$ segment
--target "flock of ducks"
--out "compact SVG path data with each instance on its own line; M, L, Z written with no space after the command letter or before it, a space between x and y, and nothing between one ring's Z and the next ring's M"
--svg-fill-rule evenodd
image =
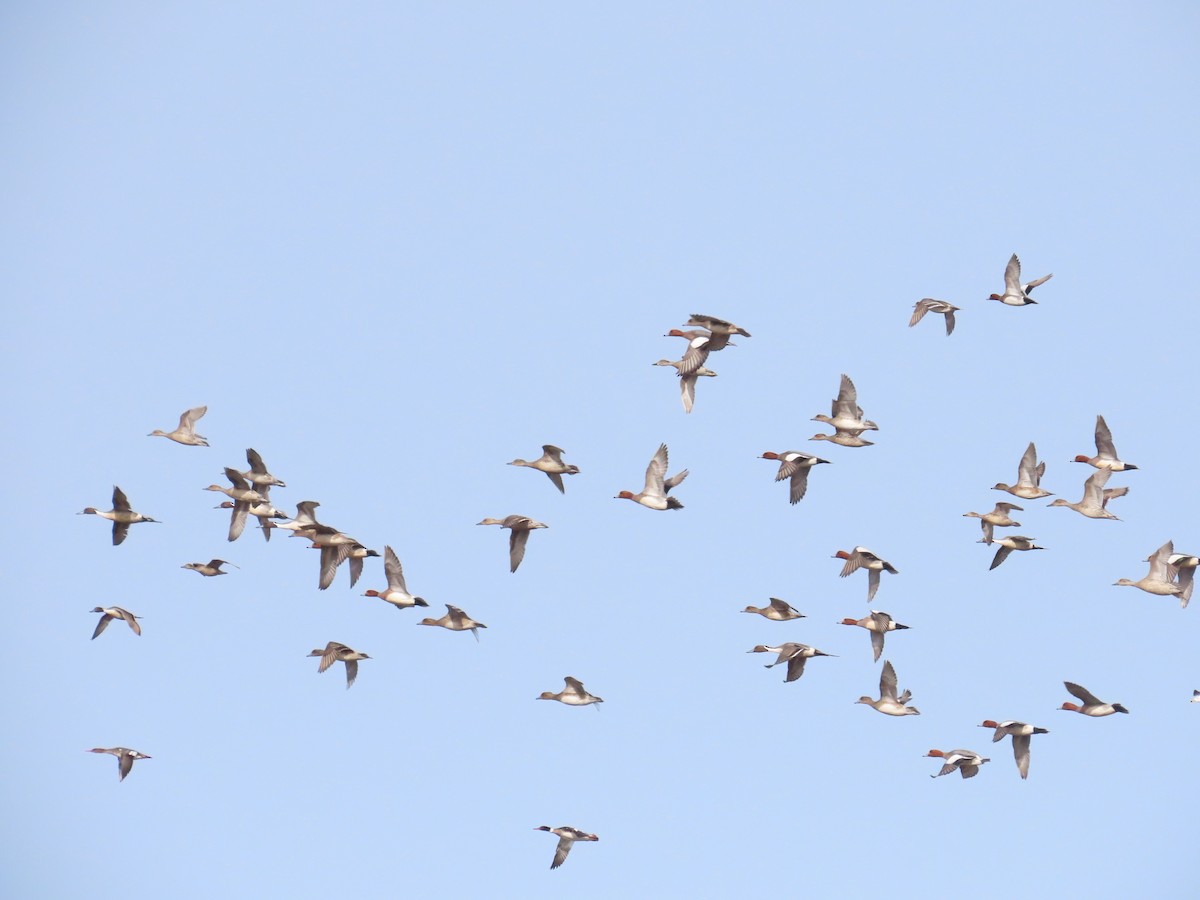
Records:
M204 489L228 497L217 508L231 510L228 541L238 540L252 515L268 542L276 529L307 539L320 553L318 589L327 589L345 562L352 588L361 576L365 559L381 556L344 532L316 520L317 501L301 501L293 518L272 505L270 489L287 485L270 473L257 451L247 449L248 471L225 467L228 486L213 484ZM687 348L678 361L659 360L655 365L675 368L686 414L694 408L696 379L717 374L705 366L711 354L732 346L731 336L751 337L746 329L710 315L692 315L683 329L672 329L664 336L685 338ZM1055 498L1048 506L1065 506L1091 519L1115 519L1107 503L1128 493L1128 487L1106 487L1111 474L1138 469L1120 459L1104 417L1096 416L1095 455L1077 455L1073 460L1093 467L1078 504ZM1137 582L1122 578L1116 584L1136 587L1151 594L1176 597L1187 607L1200 557L1176 553L1170 540L1148 557L1149 573ZM852 449L873 446L863 435L880 427L864 415L853 380L843 373L829 413L812 417L834 431L811 437ZM670 493L689 476L686 468L668 477L669 457L665 442L650 458L641 492L622 490L616 496L655 511L683 510L684 504ZM980 519L982 544L997 547L989 569L995 569L1016 551L1042 550L1030 537L1012 534L997 536L997 530L1021 527L1011 516L1025 507L1002 500L988 513L966 512L964 516ZM831 461L798 450L766 451L759 457L779 464L774 480L788 482L788 499L793 506L805 498L810 470ZM909 690L900 691L895 666L884 659L879 680L879 698L864 695L856 701L894 718L920 715ZM399 557L390 545L382 553L387 588L364 592L401 610L430 604L409 591ZM1010 736L1019 777L1028 778L1031 737L1049 730L1018 721L985 719L980 726L991 729L993 743ZM840 578L863 569L867 576L867 602L874 602L883 573L900 574L892 564L863 546L834 553L843 563ZM1026 501L1054 496L1040 486L1046 468L1031 441L1020 461L1016 484L997 483L994 488ZM785 683L800 680L809 659L835 656L800 642L755 645L749 652L776 654L766 669L786 663ZM114 486L110 511L89 507L80 512L112 521L112 545L124 543L131 525L158 521L133 509L124 491ZM524 515L484 518L478 525L497 525L509 531L509 571L515 573L524 558L531 532L549 526ZM531 461L516 458L508 464L544 472L559 493L565 494L564 476L580 474L578 466L564 462L562 448L544 443L541 457ZM909 629L885 612L873 610L863 618L844 617L839 624L861 627L869 633L874 664L881 660L887 633ZM335 640L307 655L319 658L318 673L343 662L347 689L356 682L359 662L372 657ZM1052 275L1022 284L1019 258L1014 254L1005 268L1005 292L988 297L1011 307L1033 304L1030 293ZM968 749L930 750L925 756L943 761L934 778L958 771L963 778L972 778L989 759ZM1094 718L1129 712L1121 703L1103 701L1078 684L1064 681L1065 688L1080 703L1064 702L1060 708ZM194 430L208 408L203 406L184 411L175 430L150 432L185 446L209 447L208 441ZM537 699L598 708L604 699L587 691L579 679L566 675L561 692L543 692ZM418 624L474 634L488 626L448 603L445 616L422 619ZM570 826L537 827L560 838L550 868L559 868L577 841L598 841L598 837ZM909 325L916 326L929 312L944 315L947 336L954 332L956 305L927 297L916 303ZM771 597L767 606L742 609L777 623L806 617L783 600ZM137 615L115 606L92 609L101 615L91 639L99 637L111 622L119 619L141 636ZM127 747L92 748L91 752L117 756L119 779L127 777L135 761L152 757ZM226 574L227 561L216 559L182 565L207 578ZM1200 703L1200 690L1191 699Z
M269 497L271 487L286 487L286 483L270 473L258 452L251 448L246 451L249 470L224 467L229 486L214 484L204 488L229 497L215 508L231 510L227 540L236 541L243 533L249 516L257 519L265 540L270 542L272 531L280 529L309 540L311 548L320 550L318 589L328 589L342 564L346 563L352 588L361 576L365 559L381 556L343 532L316 520L317 501L300 501L294 519L274 506ZM364 596L378 598L400 610L429 606L426 600L409 592L400 560L391 546L385 546L383 555L386 589L365 591ZM134 510L122 488L114 486L110 511L86 507L80 514L94 515L112 522L112 544L117 547L126 540L131 524L159 521ZM498 525L509 531L509 568L514 574L524 558L530 533L548 526L524 515L510 515L503 518L484 518L479 525ZM336 641L328 641L324 648L313 649L307 656L319 658L318 673L323 673L339 662L344 665L347 690L356 681L360 661L372 659L369 654ZM633 498L652 508L682 508L677 500L666 501L664 493L687 476L686 470L672 479L652 478L650 472L666 468L666 449L663 445L648 469L646 490ZM579 474L579 467L563 462L562 449L546 443L541 457L532 461L514 459L509 465L532 468L544 473L561 493L566 493L562 476ZM156 429L150 436L161 436L186 446L209 447L207 439L195 432L196 423L208 412L205 405L184 411L175 430L168 432ZM555 700L568 706L596 706L604 699L588 692L580 680L567 675L562 692L544 692L536 699ZM444 617L423 619L417 624L470 632L479 640L478 630L488 628L458 607L447 603ZM598 841L598 837L570 826L539 827L559 837L551 868L559 868L576 841ZM95 607L91 612L101 614L91 639L99 637L113 620L122 620L139 637L142 632L138 616L122 607ZM121 782L131 773L135 761L153 757L128 747L96 748L88 751L116 756ZM181 566L207 578L230 574L222 567L234 564L219 558L204 562L189 562ZM653 498L662 495L661 504Z

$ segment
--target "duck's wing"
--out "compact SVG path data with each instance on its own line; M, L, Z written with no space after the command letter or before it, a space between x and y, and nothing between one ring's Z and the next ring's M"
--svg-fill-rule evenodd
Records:
M914 311L909 323L909 327L915 326L930 310L935 301L928 298L918 301L914 306Z
M802 676L807 658L801 654L796 654L789 659L785 683L797 680Z
M665 494L664 480L668 466L668 446L664 443L659 447L650 461L646 470L644 492L661 496Z
M692 374L680 376L681 401L686 414L690 414L694 405L695 393L695 388L697 380L697 375L693 372Z
M880 680L880 693L881 699L888 699L897 700L897 692L898 680L894 668L890 661L885 661Z
M997 551L989 568L989 571L999 566L1011 554L1012 549L1006 546L1000 546Z
M232 542L238 539L244 531L249 507L249 503L245 501L235 501L231 516L230 525L228 533L228 541Z
M789 499L791 504L794 505L800 501L805 495L807 487L809 468L804 467L797 469L791 477Z
M877 662L881 655L884 647L884 632L871 630L870 633L871 642L873 653L873 661Z
M358 673L358 660L348 659L344 661L346 670L347 690L353 685Z
M795 613L799 615L798 611L788 603L778 598L769 598L769 606L782 614Z
M1031 737L1028 735L1019 735L1013 734L1012 741L1015 761L1022 779L1027 779L1030 761L1030 749Z
M837 398L833 402L832 410L834 419L843 416L853 419L862 419L862 410L858 407L856 389L851 379L847 375L842 374Z
M1053 277L1053 272L1049 274L1041 277L1023 285L1023 289L1026 294L1030 293L1035 288L1044 283Z
M710 338L705 336L692 339L689 343L688 349L683 355L677 369L680 376L692 374L706 363L710 350Z
M561 454L565 451L555 445L542 445L544 456L559 464L562 464Z
M1118 459L1116 452L1111 433L1102 415L1098 415L1095 428L1095 443L1098 455L1103 458Z
M258 452L251 448L247 448L246 453L246 457L251 470L254 474L264 475L269 473L261 457Z
M586 696L586 692L582 683L577 679L568 675L564 680L566 686L565 690L578 695L582 697Z
M1181 588L1180 599L1182 607L1186 608L1191 596L1194 585L1194 581L1195 567L1177 569L1177 584Z
M225 467L224 472L227 478L236 489L249 490L249 484L239 471L231 467Z
M129 752L125 752L118 755L119 771L119 780L123 780L131 771L134 760L133 756Z
M871 611L869 617L874 624L879 632L886 632L892 620L891 616L885 612Z
M524 557L526 548L530 533L530 529L513 527L510 532L510 572L515 572L519 566Z
M187 431L193 431L197 421L207 413L207 405L186 410L180 417L179 424L179 429Z
M878 589L880 582L881 571L877 569L868 569L868 602L872 601Z
M113 506L114 510L128 512L133 510L124 492L118 487L114 485L112 497Z
M1083 498L1081 502L1086 506L1102 508L1104 504L1103 491L1105 485L1111 474L1111 469L1099 469L1085 481Z
M120 545L126 538L129 528L129 523L114 522L112 529L112 542L114 546Z
M846 577L855 571L863 565L864 561L863 555L858 551L852 551L849 554L840 573L840 577Z
M1173 540L1167 542L1154 553L1149 559L1150 565L1148 576L1148 580L1168 582L1171 580L1170 573L1169 558L1173 552Z
M684 469L664 481L664 492L668 492L681 483L689 476L689 469Z
M350 649L339 642L328 642L320 659L318 673L323 673L333 664L338 660L340 651Z
M354 556L349 557L348 565L350 576L350 586L353 587L362 574L364 561L362 557Z
M1129 486L1122 486L1117 488L1106 488L1102 493L1102 507L1106 507L1109 500L1119 498L1129 493Z
M574 843L574 839L567 837L561 837L558 843L554 857L550 868L555 869L561 866L566 859Z
M385 546L384 564L386 576L389 588L408 594L404 575L401 563L393 549L389 546Z
M1069 682L1064 682L1065 689L1074 696L1085 704L1090 705L1102 705L1102 702L1095 695L1091 694L1088 690L1077 684Z
M297 512L294 520L301 524L317 524L315 517L315 509L321 505L316 501L302 501L297 504Z
M787 450L777 454L780 464L778 471L775 477L775 482L790 478L801 465L806 457L796 451Z
M1011 293L1020 296L1022 292L1020 280L1020 262L1018 256L1014 253L1008 262L1005 269L1004 278L1006 293Z
M1024 484L1036 486L1041 474L1038 468L1035 444L1031 442L1020 460L1018 474L1018 484Z
M129 626L137 636L141 636L141 629L136 620L137 617L128 611L118 607L119 608L115 608L122 618Z
M944 313L945 319L946 332L947 336L951 335L955 327L955 309L951 308Z
M565 489L560 473L546 472L547 477L548 477L561 493L565 494Z
M319 590L325 590L330 586L335 577L337 569L349 551L349 545L339 544L340 545L324 546L320 548Z
M106 629L112 617L106 613L103 613L95 629L91 639L94 640Z

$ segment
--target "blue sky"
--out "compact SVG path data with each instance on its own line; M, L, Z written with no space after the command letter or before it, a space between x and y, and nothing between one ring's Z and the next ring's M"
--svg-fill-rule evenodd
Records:
M1188 755L1198 731L1195 609L1111 584L1146 574L1144 558L1167 539L1195 554L1193 424L1197 178L1196 9L1187 3L801 8L792 4L187 4L11 4L0 13L0 175L9 487L9 638L18 645L6 700L4 868L18 896L283 896L726 897L798 883L806 893L911 896L1190 894ZM317 553L250 529L232 546L208 485L249 446L288 484L274 501L320 500L322 520L401 556L410 586L439 612L451 602L489 625L479 643L359 595L385 583L374 559L357 587L316 591ZM1104 413L1123 457L1138 464L1110 523L1028 501L1017 518L1047 551L1014 555L995 572L968 510L989 510L1033 439L1055 496L1080 499L1096 413ZM894 720L853 703L879 686L866 632L833 624L868 612L862 576L840 580L834 552L861 543L893 562L873 605L909 625L885 650L924 715ZM682 347L661 336L696 312L730 318L754 334L712 357L692 415L684 416L672 372L649 365ZM878 444L861 451L809 443L844 371L854 378ZM611 498L636 489L660 441L692 476L676 490L685 510L657 513ZM795 508L760 453L788 448L827 457ZM979 722L988 717L1040 724L1027 783ZM792 685L745 650L791 639L830 651ZM121 548L83 506L107 507L113 483L163 525L135 525ZM1030 277L1055 272L1027 309L987 303L1014 251ZM581 470L561 497L542 475L503 465L556 443ZM506 533L473 523L513 512L543 521L517 574L507 572ZM304 655L332 639L370 653L352 690ZM1059 712L1065 678L1128 706L1132 714L1095 720ZM992 757L975 780L932 780L928 749L963 747ZM209 450L144 437L202 403ZM599 713L533 700L568 674L607 700ZM142 638L117 625L92 643L93 606L113 603L144 616ZM913 302L929 295L963 307L949 340L936 317L907 329ZM545 823L597 832L555 873ZM119 744L151 754L120 784L113 760L81 751ZM781 624L737 612L775 595L809 616ZM217 556L242 567L206 580L179 566Z

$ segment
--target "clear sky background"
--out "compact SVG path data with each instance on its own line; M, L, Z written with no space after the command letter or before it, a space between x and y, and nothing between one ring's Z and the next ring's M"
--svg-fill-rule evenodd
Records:
M1145 557L1169 538L1198 553L1196 467L1197 23L1195 4L757 4L133 3L7 4L0 13L0 171L9 577L2 876L12 897L725 897L797 891L814 896L1192 896L1193 757L1200 723L1196 609L1111 584L1146 574ZM489 625L478 643L360 594L385 585L380 561L318 593L316 552L251 528L232 546L209 485L253 446L288 485L274 501L320 500L320 517L378 550L390 543L435 616L452 602ZM1028 501L1017 518L1047 551L1014 555L995 572L970 512L990 510L1031 439L1048 465L1043 487L1078 501L1099 412L1135 471L1110 523ZM859 543L893 562L873 605L911 626L885 649L923 716L887 718L853 701L879 689L867 633L833 623L867 614L865 575L839 580L834 552ZM711 357L693 415L683 415L673 372L649 365L683 347L662 334L696 312L731 318L754 335ZM880 429L869 449L809 443L844 371ZM646 461L665 440L674 470L689 467L679 512L653 512L612 497L641 487ZM979 721L1014 718L1041 726L1027 783ZM788 448L826 456L797 507L759 454ZM82 507L108 508L113 483L163 525L135 525L122 547ZM792 685L747 649L791 640L829 651ZM1015 250L1029 278L1056 273L1026 309L985 302ZM542 474L504 466L549 442L582 468L561 497ZM352 690L305 654L333 639L370 653ZM510 575L505 532L474 523L516 512L547 522ZM1132 713L1098 720L1059 712L1066 678ZM976 779L939 778L928 749L965 747L992 757ZM210 450L145 437L201 403ZM607 700L598 712L533 700L570 674ZM554 873L545 823L597 832ZM929 295L963 307L950 339L937 316L907 329L913 302ZM93 642L91 607L112 603L143 616L140 639L118 623ZM119 784L114 760L82 751L120 744L152 755ZM780 624L738 612L784 597L809 618ZM210 580L179 567L216 556L242 567Z

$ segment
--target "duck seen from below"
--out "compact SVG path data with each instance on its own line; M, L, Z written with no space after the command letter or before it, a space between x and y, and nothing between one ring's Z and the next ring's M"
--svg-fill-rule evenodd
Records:
M1044 548L1033 543L1033 538L1017 535L1010 535L998 539L993 542L999 545L988 571L998 567L1014 550L1019 551L1040 550Z
M1138 466L1121 461L1116 452L1111 432L1102 415L1097 415L1094 436L1097 454L1091 458L1085 455L1077 455L1070 461L1088 464L1098 469L1106 469L1110 471L1124 471L1137 470Z
M133 511L125 493L118 487L114 485L112 497L113 509L106 511L101 511L91 507L83 509L78 515L95 515L113 522L112 533L112 542L114 546L118 546L126 539L130 525L143 522L158 523L155 519Z
M859 546L850 551L839 550L832 556L846 561L838 577L845 578L860 568L864 568L868 573L868 603L874 598L880 583L880 573L886 571L892 574L898 574L898 570L893 567L890 563L880 558L864 547Z
M869 630L874 662L878 661L884 648L885 634L895 630L907 630L910 626L899 624L886 612L872 611L869 616L858 619L848 617L841 620L839 624L862 627Z
M246 448L246 455L250 470L240 473L243 478L254 485L269 487L273 486L286 487L286 483L276 477L269 472L259 453L252 448Z
M447 614L437 619L426 617L417 624L442 627L454 631L471 631L477 641L479 640L477 629L489 627L484 624L474 620L461 609L446 603Z
M1045 734L1049 733L1048 729L1033 726L1013 720L998 722L989 719L982 722L980 727L984 727L994 729L993 742L1001 741L1005 736L1011 736L1015 760L1021 779L1027 779L1030 761L1030 750L1031 736L1035 734Z
M1129 487L1106 488L1105 485L1111 474L1111 470L1101 469L1094 473L1085 481L1083 498L1078 502L1073 503L1061 498L1055 500L1048 504L1049 507L1067 507L1089 518L1097 519L1120 520L1117 516L1107 511L1106 506L1108 501L1126 495L1129 491Z
M509 515L502 519L486 517L476 525L499 525L504 529L510 529L509 549L510 565L510 573L515 573L524 557L529 536L532 530L549 527L528 517L520 515Z
M792 450L779 452L766 451L758 458L779 461L780 465L775 478L776 482L790 478L789 502L793 505L797 504L804 496L806 492L809 472L814 466L830 461L812 455Z
M297 513L293 520L273 523L272 527L292 532L294 534L307 532L320 525L315 518L315 511L321 504L316 501L302 501L297 504Z
M372 597L378 597L398 609L411 608L417 606L428 607L428 603L423 598L412 595L408 592L402 567L397 555L390 546L385 545L384 558L384 568L388 586L384 591L369 590L365 592L363 596Z
M1171 568L1169 561L1174 552L1173 547L1173 540L1169 540L1147 559L1150 564L1148 574L1141 579L1134 581L1124 578L1119 579L1113 586L1132 586L1148 593L1160 596L1181 596L1181 606L1186 606L1187 601L1182 599L1184 589L1172 580Z
M213 559L206 563L195 562L182 565L181 568L192 570L206 577L214 577L220 575L230 574L220 569L221 565L234 565L235 568L240 568L236 565L220 559Z
M715 352L730 344L728 338L735 334L750 338L750 333L741 327L721 318L699 314L692 314L684 327L697 327L709 330L712 335L712 345L709 349Z
M1004 275L1005 289L1003 294L992 294L986 299L995 300L1010 306L1022 306L1037 303L1030 295L1033 289L1044 283L1053 277L1052 273L1030 282L1022 284L1020 280L1021 272L1021 263L1015 252L1007 263Z
M521 459L515 459L507 465L533 468L546 474L549 479L561 493L565 495L565 487L561 476L579 474L580 470L576 465L564 463L562 459L563 450L556 446L547 444L542 446L543 455L536 460L528 461Z
M135 760L149 759L153 757L138 751L123 747L115 747L111 748L93 748L86 752L110 754L116 756L118 761L119 781L123 781L131 771Z
M675 362L664 360L660 361L654 365L671 365L675 367L680 377L693 375L703 368L710 353L715 349L722 349L724 345L710 333L702 332L685 332L678 329L672 329L665 336L685 337L688 342L687 349L679 361Z
M773 621L785 621L804 618L804 615L783 600L776 598L769 598L769 605L761 608L750 605L744 608L741 612L758 614Z
M865 430L879 430L875 422L864 418L863 409L858 404L856 387L848 375L842 373L840 382L838 395L831 403L831 415L818 414L811 419L833 427L839 435L843 435L848 438L857 438ZM841 444L835 439L837 435L824 438ZM846 446L859 446L847 442Z
M629 499L652 510L674 510L684 508L682 503L673 497L667 497L668 493L688 476L690 470L684 469L669 478L665 478L668 467L668 448L664 442L658 448L647 467L645 475L645 484L642 492L635 494L626 490L619 492L615 499Z
M358 672L358 660L371 659L367 654L354 650L346 645L330 641L324 649L314 649L307 656L312 657L320 657L318 673L323 673L335 663L341 660L345 665L346 677L347 681L346 688L350 688L356 679Z
M177 428L169 433L156 429L147 436L160 436L184 445L209 447L208 442L204 437L195 433L195 423L207 413L207 405L190 409L181 414Z
M139 617L122 608L114 606L109 608L96 607L91 610L92 613L101 613L101 617L96 626L91 639L95 640L100 634L104 632L110 622L116 619L120 619L127 623L135 635L141 636L141 627L136 621Z
M847 432L837 431L832 435L820 433L812 436L809 440L814 441L829 441L838 445L843 446L857 448L873 446L874 442L863 439L860 435L856 435Z
M685 374L682 370L686 364L686 357L684 360L672 361L661 359L651 365L658 366L672 366L676 368L680 383L681 400L685 413L690 414L694 406L697 377L716 377L718 373L702 365Z
M1034 443L1030 442L1020 461L1017 482L1011 486L1000 482L993 486L993 490L1001 490L1023 499L1039 499L1053 494L1040 488L1040 481L1045 471L1045 461L1038 463L1036 449Z
M533 829L552 833L560 838L550 869L556 869L562 865L576 841L598 841L599 837L570 826L562 826L555 828L543 825Z
M270 530L277 526L270 520L277 519L288 520L288 515L271 504L267 498L263 502L225 500L213 508L232 510L227 540L231 542L237 540L243 532L248 516L253 515L259 520L259 527L263 530L265 540L270 541ZM259 486L258 491L266 497L270 486Z
M826 653L804 644L789 642L776 646L756 645L749 653L769 652L778 654L777 659L772 663L763 667L770 668L785 662L788 666L785 683L796 681L803 675L805 664L808 659L820 656L830 657L835 655Z
M1008 514L1014 510L1023 511L1023 508L1012 503L1000 501L996 503L992 511L983 515L976 512L968 512L962 516L980 518L983 535L982 543L989 544L993 543L994 527L1020 527L1020 523L1011 519Z
M239 471L231 467L224 467L224 473L233 486L227 488L213 483L203 490L221 492L227 495L231 500L249 502L267 502L266 498L262 493L250 488L249 484Z
M1093 717L1101 717L1119 713L1128 714L1128 710L1119 703L1106 703L1100 700L1080 685L1069 682L1064 682L1067 691L1081 701L1082 705L1075 704L1070 702L1064 702L1060 708L1061 710L1072 711Z
M586 691L581 681L571 676L566 676L564 680L565 686L563 690L557 693L543 691L537 699L542 700L555 700L570 706L582 706L598 704L604 702L602 698L591 694ZM599 711L598 706L593 707Z
M946 336L951 336L955 326L955 320L954 313L961 309L945 301L931 298L925 298L914 303L914 310L908 326L913 327L928 313L942 314L945 318Z
M934 778L951 773L957 769L964 779L974 777L978 772L980 766L991 760L983 757L973 751L961 749L946 751L932 749L924 756L943 759L944 763L941 769L937 774L929 777Z
M906 706L912 696L911 691L907 690L897 696L898 681L893 665L885 660L880 680L880 698L875 700L865 695L859 698L856 703L865 704L870 706L877 711L892 716L920 715L918 708Z

